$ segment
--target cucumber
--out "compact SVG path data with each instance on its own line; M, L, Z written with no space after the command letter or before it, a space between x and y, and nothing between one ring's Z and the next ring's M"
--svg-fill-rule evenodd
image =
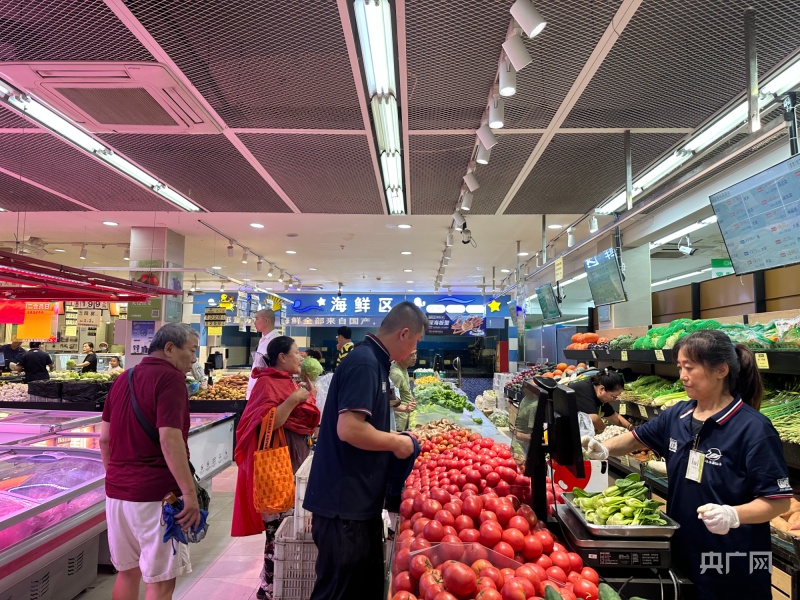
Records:
M545 587L545 600L563 600L561 595L557 592L555 587L553 585L549 585Z
M599 586L599 592L598 596L599 600L621 600L619 594L610 586L604 582L601 582Z

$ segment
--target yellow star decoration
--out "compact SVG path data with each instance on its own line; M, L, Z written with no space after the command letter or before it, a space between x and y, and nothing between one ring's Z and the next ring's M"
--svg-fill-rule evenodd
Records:
M492 300L492 301L487 304L489 305L487 305L490 310L490 312L499 312L501 304L496 300Z

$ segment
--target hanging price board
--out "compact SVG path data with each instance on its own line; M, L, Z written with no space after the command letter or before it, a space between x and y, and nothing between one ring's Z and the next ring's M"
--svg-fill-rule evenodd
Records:
M757 368L762 369L770 369L769 365L768 356L766 353L755 353Z
M655 350L655 356L658 361L665 361L665 358L662 350Z
M624 361L628 361L628 355L627 350L622 350L621 353L621 360Z
M641 405L638 405L639 411L642 418L648 418L648 414L645 406Z

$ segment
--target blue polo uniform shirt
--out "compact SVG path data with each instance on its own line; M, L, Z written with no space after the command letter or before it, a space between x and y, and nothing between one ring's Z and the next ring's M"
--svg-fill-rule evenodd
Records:
M303 505L311 513L329 518L339 517L344 520L370 520L381 516L388 484L390 460L393 454L387 451L364 451L340 440L337 431L338 416L347 411L365 413L367 422L382 432L390 432L392 410L389 403L395 395L388 375L391 363L389 353L377 338L368 334L364 342L352 350L337 368L331 382L321 423L316 450Z
M667 513L681 525L672 540L673 561L697 586L696 597L705 600L739 598L771 600L771 545L769 523L741 526L724 535L712 534L698 517L696 508L708 503L735 506L746 504L758 497L772 499L793 497L779 436L769 420L737 397L732 403L705 422L696 437L692 434L692 416L697 405L696 401L678 404L651 421L635 429L633 434L639 441L666 458L669 477ZM686 478L690 451L694 448L705 456L700 483Z

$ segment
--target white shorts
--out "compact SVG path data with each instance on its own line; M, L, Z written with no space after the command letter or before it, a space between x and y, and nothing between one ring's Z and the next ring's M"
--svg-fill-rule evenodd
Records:
M144 583L153 583L170 580L182 575L191 574L191 566L188 545L176 542L163 542L165 526L161 525L161 502L132 502L106 498L106 516L108 527L108 539L112 562L117 571L126 571L137 567L141 570Z

